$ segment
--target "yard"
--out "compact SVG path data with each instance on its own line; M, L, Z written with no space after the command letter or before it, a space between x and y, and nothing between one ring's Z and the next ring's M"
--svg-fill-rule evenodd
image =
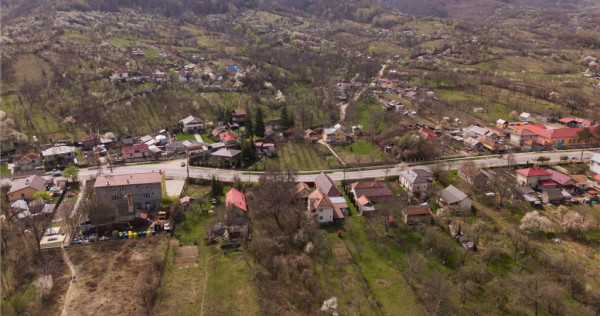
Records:
M340 314L380 315L421 315L423 311L414 293L405 280L399 267L394 261L387 251L370 239L365 231L366 221L365 217L352 217L345 220L343 238L338 237L335 229L327 229L326 236L331 245L332 256L330 260L335 269L324 268L323 275L324 288L329 295L337 297Z
M181 134L177 134L177 141L183 141L188 140L195 141L195 137L194 134L189 134L179 133Z
M341 157L344 162L348 164L361 163L372 163L386 161L386 157L381 153L377 147L365 140L361 139L349 145L337 147L333 147L337 154Z
M192 206L192 210L187 211L183 222L176 226L175 236L179 239L172 239L173 248L169 253L161 284L158 291L158 298L153 312L158 315L195 315L199 314L214 315L259 315L258 300L255 287L251 278L253 274L247 260L247 254L242 248L230 250L221 250L218 245L207 245L205 241L207 228L213 216L203 214L199 205ZM183 251L175 251L182 248L189 249L197 249L197 258L188 255L188 260L194 260L197 265L190 262L186 266L181 266L182 255ZM204 202L204 209L209 206ZM193 245L195 240L198 245Z
M116 240L87 245L75 246L68 248L67 252L76 269L77 282L72 283L67 299L65 311L67 315L125 314L135 314L144 313L145 308L141 297L147 281L148 271L154 280L160 279L160 271L157 271L156 266L164 257L167 250L168 240L165 235L133 240Z
M3 162L0 166L1 167L0 172L1 175L10 175L11 173L10 169L8 168L8 164L4 163Z
M298 170L304 171L307 170L319 170L326 169L337 166L339 163L337 160L325 146L306 143L293 143L289 142L277 147L277 158L267 159L259 163L256 167L258 169L264 169L268 163L275 163L279 164L281 168L292 167Z

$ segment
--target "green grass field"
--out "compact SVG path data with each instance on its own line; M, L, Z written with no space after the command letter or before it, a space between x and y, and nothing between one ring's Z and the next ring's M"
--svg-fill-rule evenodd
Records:
M352 153L359 155L368 155L373 154L381 156L381 152L377 148L377 147L370 143L366 141L361 139L347 146L340 147L336 147L336 150L341 151Z
M178 248L180 244L191 245L194 241L198 242L198 266L181 269L175 269L175 250L171 248L163 275L154 312L158 315L258 315L259 311L258 299L252 278L252 272L247 264L246 258L247 254L242 250L222 250L216 245L209 245L205 244L206 231L213 216L201 214L199 208L186 212L185 220L176 227L176 235L179 240L172 240L172 247Z
M192 134L177 134L177 141L181 141L190 140L194 141L195 139L194 135Z
M264 169L267 164L272 163L278 163L281 168L292 167L300 171L327 169L338 165L339 163L335 157L327 150L325 152L326 147L319 148L317 144L299 143L286 143L277 148L277 157L272 159L268 159L261 162L255 167L258 169Z
M11 172L8 167L8 164L4 163L3 162L0 166L1 167L0 172L0 174L5 175L10 175L11 173Z
M414 293L405 280L400 269L392 259L387 250L378 245L369 237L365 231L365 223L366 219L363 217L352 217L347 219L345 224L346 230L344 241L348 250L356 264L363 279L366 280L366 287L380 306L382 314L389 315L422 315L424 312L417 299Z

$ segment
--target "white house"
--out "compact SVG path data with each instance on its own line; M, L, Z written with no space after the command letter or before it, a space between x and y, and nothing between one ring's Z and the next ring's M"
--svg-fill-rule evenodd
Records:
M42 151L42 156L45 162L53 162L60 158L57 157L62 157L66 161L72 161L77 156L76 152L76 148L72 146L55 146Z
M179 121L182 127L182 130L186 132L193 132L204 129L204 122L200 119L190 115L190 116L187 117Z
M590 171L591 171L597 174L600 174L600 153L596 153L591 157L590 166Z
M334 220L334 206L332 202L328 196L322 193L318 190L314 190L309 196L308 201L308 206L309 216L313 218L317 223L321 224L332 223Z
M522 121L531 121L531 114L527 112L523 112L519 115L519 119Z
M425 169L420 169L416 168L414 169L408 169L404 170L400 173L399 180L400 184L411 194L419 193L423 193L427 191L432 185L433 179L433 175Z

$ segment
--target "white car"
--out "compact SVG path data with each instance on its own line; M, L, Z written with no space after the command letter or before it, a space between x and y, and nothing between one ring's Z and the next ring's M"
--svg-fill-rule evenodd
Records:
M181 167L185 167L186 163L182 161L180 165Z
M166 231L170 231L171 227L170 229L170 225L169 223L165 223L163 226L163 229Z

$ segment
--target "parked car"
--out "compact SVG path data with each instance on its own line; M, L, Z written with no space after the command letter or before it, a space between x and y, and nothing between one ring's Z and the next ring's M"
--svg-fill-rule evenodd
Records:
M183 167L185 167L186 163L185 165L185 162L181 162L180 166Z
M169 223L165 223L163 226L163 229L166 231L170 231L171 227L170 229L170 225Z

